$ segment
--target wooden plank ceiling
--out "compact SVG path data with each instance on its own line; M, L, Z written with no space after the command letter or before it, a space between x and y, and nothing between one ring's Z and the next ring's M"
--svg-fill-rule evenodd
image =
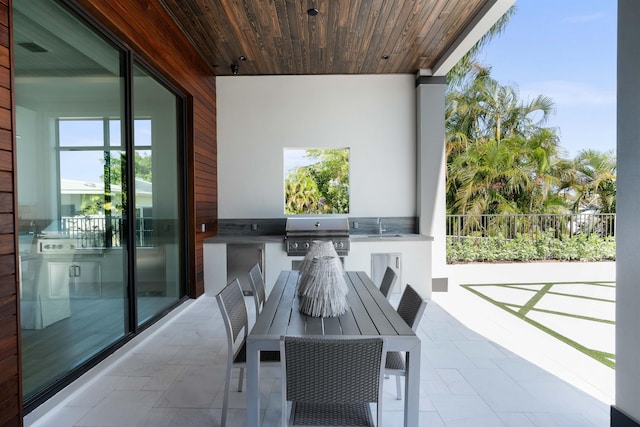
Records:
M238 65L238 75L343 74L371 74L414 73L421 69L433 68L476 16L492 0L160 0L167 10L218 75L232 75L231 64ZM318 9L314 17L307 12L311 9Z

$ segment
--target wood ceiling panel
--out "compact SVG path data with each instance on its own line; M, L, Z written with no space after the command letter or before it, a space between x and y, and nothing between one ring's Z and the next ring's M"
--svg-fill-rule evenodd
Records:
M231 64L238 64L240 75L317 74L351 74L414 73L420 69L433 67L460 35L478 12L493 0L159 0L218 75L231 75ZM320 12L315 16L309 16L306 11L315 7Z

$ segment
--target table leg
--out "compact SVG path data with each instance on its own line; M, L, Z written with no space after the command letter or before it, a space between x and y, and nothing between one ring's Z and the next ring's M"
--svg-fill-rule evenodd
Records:
M405 420L404 427L417 427L419 424L419 410L420 388L420 373L421 351L421 344L419 340L418 342L411 350L406 352L407 366L407 373L405 377Z
M259 381L260 376L259 367L259 351L257 343L247 340L247 347L246 378L246 427L258 427L260 424L260 404Z

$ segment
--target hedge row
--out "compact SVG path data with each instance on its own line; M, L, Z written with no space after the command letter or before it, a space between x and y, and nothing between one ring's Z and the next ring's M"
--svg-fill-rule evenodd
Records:
M551 260L564 261L600 261L615 260L616 252L615 237L606 237L578 235L570 238L560 239L555 238L552 233L548 233L538 240L532 240L523 234L514 239L506 239L499 236L486 238L475 237L455 238L447 237L447 264L470 262L500 262L504 261L523 262Z

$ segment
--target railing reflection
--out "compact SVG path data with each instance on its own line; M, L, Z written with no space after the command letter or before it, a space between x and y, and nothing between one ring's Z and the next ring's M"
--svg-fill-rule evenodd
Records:
M121 247L125 239L123 235L124 230L122 217L87 216L81 217L62 217L58 228L61 234L68 238L77 239L83 247L89 248L106 247ZM153 218L147 217L136 217L136 247L154 247Z

